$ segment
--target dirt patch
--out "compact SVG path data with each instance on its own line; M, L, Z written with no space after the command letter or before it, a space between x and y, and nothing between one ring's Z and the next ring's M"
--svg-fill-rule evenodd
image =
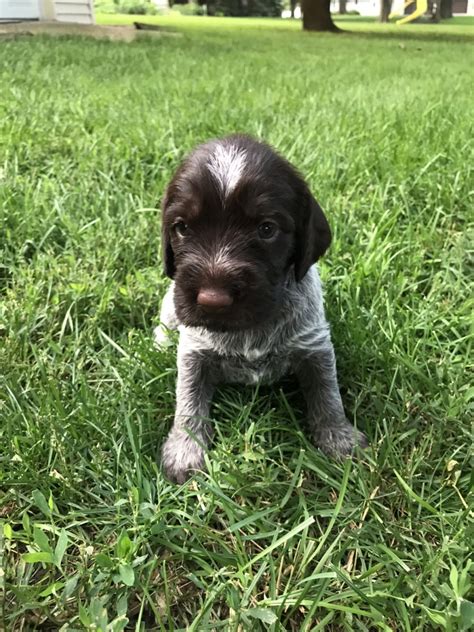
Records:
M78 24L72 24L56 22L26 22L4 23L0 23L0 38L7 38L25 35L32 35L45 34L55 36L75 35L92 37L98 39L108 39L112 40L130 42L143 37L159 37L180 36L181 34L173 32L161 30L159 26L155 26L151 29L133 26L86 25Z

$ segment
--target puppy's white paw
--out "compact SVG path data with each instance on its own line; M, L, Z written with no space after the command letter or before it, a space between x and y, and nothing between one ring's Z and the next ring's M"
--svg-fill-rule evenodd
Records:
M334 458L339 458L351 455L357 447L364 449L368 446L368 441L364 434L356 429L353 425L346 420L331 424L319 425L314 429L313 434L314 443L324 452Z
M161 324L154 328L153 333L154 344L156 348L160 349L164 349L168 347L172 344L169 334L170 331L165 325Z
M204 459L205 451L186 431L172 430L165 442L162 449L162 466L166 476L173 482L181 484L191 477L196 470L204 470Z

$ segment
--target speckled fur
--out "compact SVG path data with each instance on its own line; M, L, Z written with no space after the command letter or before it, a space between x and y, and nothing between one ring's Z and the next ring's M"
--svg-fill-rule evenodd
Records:
M298 376L307 402L309 431L315 444L332 456L349 455L356 445L365 445L365 438L346 420L337 382L335 356L324 311L321 283L315 264L329 246L332 236L326 217L301 175L269 146L246 136L234 135L197 146L178 168L166 191L163 204L162 237L165 271L174 280L162 304L161 323L155 332L156 344L164 344L168 329L179 329L177 399L174 424L162 450L162 466L169 479L182 483L197 469L203 468L205 452L212 436L209 412L215 387L221 382L254 383L275 381L290 371ZM200 305L198 298L202 288L226 292L229 300L225 309L210 313ZM270 238L260 235L261 222L273 226Z
M162 451L163 466L169 477L176 482L184 482L194 470L203 468L205 450L212 436L209 420L210 404L215 387L221 382L250 384L274 382L287 373L294 372L299 376L308 405L308 422L314 442L326 453L335 456L350 454L356 445L366 446L365 437L346 420L337 382L335 359L329 326L324 313L322 291L317 267L313 266L300 283L294 282L292 270L289 276L285 301L280 318L261 329L232 332L217 332L180 325L172 308L174 284L170 286L162 305L161 325L155 329L155 344L162 345L166 329L179 329L177 404L175 422Z

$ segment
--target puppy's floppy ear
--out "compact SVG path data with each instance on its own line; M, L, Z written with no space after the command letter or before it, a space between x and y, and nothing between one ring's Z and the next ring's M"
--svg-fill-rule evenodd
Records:
M325 216L321 208L308 189L304 195L302 207L300 210L300 220L297 225L295 251L295 276L297 281L301 281L309 269L327 250L331 242L331 233L329 225Z
M161 242L163 262L166 275L170 278L174 278L175 270L174 253L171 245L170 232L165 221L165 214L169 199L168 190L165 194L162 206L161 223L162 242Z

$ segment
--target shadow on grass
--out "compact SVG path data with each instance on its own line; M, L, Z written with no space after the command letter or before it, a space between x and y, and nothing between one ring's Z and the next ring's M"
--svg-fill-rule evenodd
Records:
M332 14L333 20L342 24L350 22L357 23L365 23L376 24L377 20L373 17L367 16L353 15L345 14L347 15L336 14Z

